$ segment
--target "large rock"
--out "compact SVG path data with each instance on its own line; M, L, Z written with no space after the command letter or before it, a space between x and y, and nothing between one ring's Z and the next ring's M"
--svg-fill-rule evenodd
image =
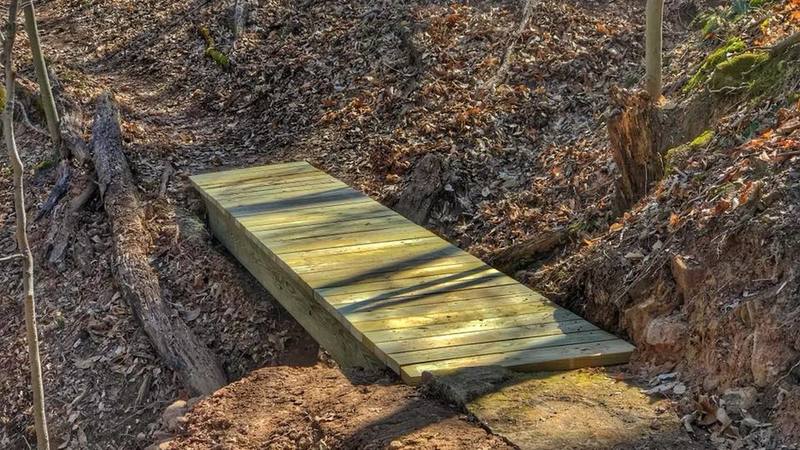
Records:
M732 413L743 416L745 412L755 406L758 396L758 391L753 387L743 387L741 388L729 389L724 392L722 396L726 411Z
M647 326L645 334L645 342L658 351L676 351L682 348L686 340L688 333L688 326L679 316L673 315L671 316L661 317L651 320Z
M166 408L162 413L161 420L163 427L170 432L177 432L185 420L185 415L187 411L187 402L183 400L177 400Z
M689 299L699 292L699 289L704 281L706 276L705 271L697 262L690 258L678 255L672 257L671 266L671 271L679 291L683 296L684 299Z

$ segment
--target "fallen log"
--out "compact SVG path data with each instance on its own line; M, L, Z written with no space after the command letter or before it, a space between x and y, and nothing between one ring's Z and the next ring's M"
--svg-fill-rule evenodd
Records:
M112 227L115 262L115 277L122 293L158 353L167 366L177 373L187 388L195 393L204 394L210 393L226 384L226 378L215 356L194 334L188 327L162 300L157 276L148 261L149 234L145 228L135 184L122 148L122 140L118 107L110 93L104 93L98 97L92 132L93 161L98 179L98 186L105 210Z
M503 248L494 253L489 259L490 264L497 269L505 273L511 273L538 259L542 258L554 250L560 245L567 241L569 233L566 229L558 229L542 233L524 241Z

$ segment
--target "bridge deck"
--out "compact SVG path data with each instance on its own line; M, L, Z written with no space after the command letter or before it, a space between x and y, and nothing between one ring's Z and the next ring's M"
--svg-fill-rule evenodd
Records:
M472 366L495 365L534 370L556 370L627 362L633 346L594 326L388 208L304 162L250 168L193 176L191 180L207 203L212 231L270 292L336 359L348 365L372 359L369 353L398 373L407 383L417 383L423 371L444 372Z

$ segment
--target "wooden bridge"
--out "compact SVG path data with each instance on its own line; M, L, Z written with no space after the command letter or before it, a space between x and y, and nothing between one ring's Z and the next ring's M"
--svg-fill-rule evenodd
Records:
M594 326L388 208L303 161L199 175L190 178L206 202L212 232L321 345L343 366L370 366L385 363L411 385L419 381L423 372L447 372L473 366L496 365L529 370L557 370L628 362L633 346Z

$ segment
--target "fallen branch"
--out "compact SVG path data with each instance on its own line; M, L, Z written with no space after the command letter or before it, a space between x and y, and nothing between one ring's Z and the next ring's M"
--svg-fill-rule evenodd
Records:
M50 213L60 200L68 191L71 178L71 168L68 160L62 160L59 164L57 169L58 177L56 182L47 199L41 207L33 221L36 222L46 215Z
M63 218L55 217L59 214L54 214L48 241L48 262L61 271L67 250L72 238L77 221L79 212L97 193L97 186L94 182L90 182L86 188L76 197L71 200Z
M542 233L532 238L517 244L514 244L499 250L488 259L491 265L501 271L507 273L512 272L523 266L544 256L566 241L569 233L564 229L559 229Z
M105 93L98 98L92 131L93 160L98 179L98 185L104 207L112 228L115 263L115 277L123 296L132 309L148 337L165 364L179 375L185 386L194 393L208 394L226 384L226 378L214 355L162 299L157 275L150 265L148 251L150 242L133 178L122 148L122 139L118 108L110 93Z
M511 62L512 57L517 43L522 34L529 23L532 15L533 10L538 4L540 0L526 0L523 9L521 18L518 26L508 44L501 63L495 75L484 84L482 88L489 90L493 89L499 84L503 82Z
M22 254L13 254L11 255L3 257L0 257L0 262L5 262L20 258L24 258Z
M218 65L225 70L230 69L230 60L227 55L217 48L208 28L204 26L198 27L198 32L204 40L206 44L205 55L208 58L212 60Z

